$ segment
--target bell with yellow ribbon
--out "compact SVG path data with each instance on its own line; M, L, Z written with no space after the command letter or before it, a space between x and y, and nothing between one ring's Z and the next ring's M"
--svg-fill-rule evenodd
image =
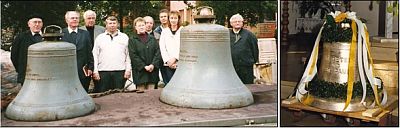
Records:
M375 78L374 74L373 63L369 46L368 33L365 24L360 21L355 15L355 12L349 12L343 13L338 11L327 15L326 21L320 31L317 38L307 66L303 74L302 78L297 86L296 94L296 98L303 104L326 110L350 112L361 111L371 108L380 107L381 105L386 103L387 97L385 90L380 79ZM323 48L319 67L317 67L319 42L323 42Z

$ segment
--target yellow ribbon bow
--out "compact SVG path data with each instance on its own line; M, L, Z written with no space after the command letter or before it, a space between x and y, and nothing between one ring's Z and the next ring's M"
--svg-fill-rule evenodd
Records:
M346 17L347 19L347 14L345 13L340 13L335 19L336 24L337 23L342 22Z

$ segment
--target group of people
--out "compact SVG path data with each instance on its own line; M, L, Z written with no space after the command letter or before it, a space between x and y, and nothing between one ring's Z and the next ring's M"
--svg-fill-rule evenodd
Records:
M91 10L84 12L83 17L86 25L79 27L80 12L74 11L67 11L65 15L65 19L67 27L62 30L63 34L62 41L74 44L76 48L77 64L79 79L84 89L88 92L91 80L93 80L95 93L102 92L112 89L123 89L126 81L132 76L139 93L149 89L156 89L159 81L159 71L166 86L169 82L178 66L180 46L180 32L183 27L180 23L180 16L178 11L169 11L166 9L161 9L159 15L160 25L153 30L154 24L153 18L149 16L141 17L137 17L133 23L135 33L130 37L126 34L119 31L118 19L114 16L108 16L105 21L105 27L100 26L95 24L96 18L96 13ZM252 84L254 79L253 66L258 60L258 50L257 39L254 34L243 28L243 17L239 14L235 14L230 19L230 23L232 27L230 31L230 36L232 56L232 60L237 74L244 84ZM18 35L13 42L11 50L11 60L18 74L18 83L24 84L27 61L27 52L29 46L42 41L42 33L43 22L41 16L32 16L28 21L29 30Z

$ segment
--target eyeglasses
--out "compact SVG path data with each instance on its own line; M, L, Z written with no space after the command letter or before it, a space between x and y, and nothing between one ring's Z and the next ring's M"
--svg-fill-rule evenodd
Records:
M39 20L37 21L31 21L31 23L35 24L39 24L43 22Z
M69 19L79 19L79 17L69 17Z
M231 23L243 23L243 21L231 21Z

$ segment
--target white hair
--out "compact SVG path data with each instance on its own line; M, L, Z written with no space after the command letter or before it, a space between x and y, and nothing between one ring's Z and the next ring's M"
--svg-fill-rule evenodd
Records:
M93 14L96 16L96 13L95 12L91 10L86 10L88 11L85 11L83 15L83 16L85 20L87 16Z
M145 20L147 19L151 19L153 22L154 24L154 19L150 16L146 16L142 18Z
M244 20L242 16L238 13L238 14L233 15L230 19L230 23L231 22L236 19L243 21Z
M75 13L78 14L78 18L79 16L79 12L75 11L67 11L65 15L65 19L68 19L69 17L70 12L71 13Z

